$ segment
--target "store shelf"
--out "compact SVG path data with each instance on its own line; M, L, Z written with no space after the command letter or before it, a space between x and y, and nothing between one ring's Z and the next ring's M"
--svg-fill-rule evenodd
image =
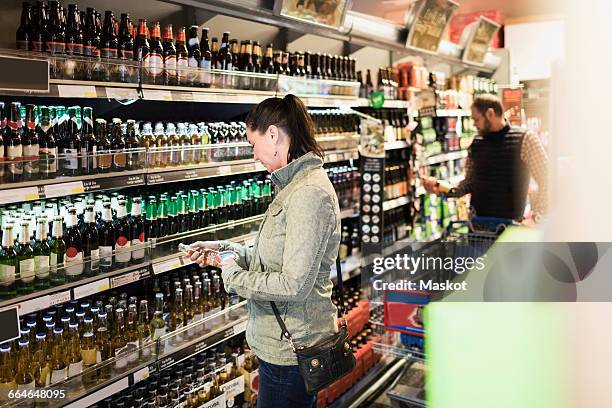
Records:
M382 108L391 108L404 109L408 109L410 105L410 102L406 100L385 100ZM354 107L371 107L370 100L366 98L360 98L354 102ZM412 89L420 91L420 89L416 88L410 88Z
M451 152L431 156L426 159L426 164L431 165L451 161L464 158L468 156L467 150L461 150L457 151Z
M437 109L436 112L436 116L441 117L464 117L471 116L471 112L469 111L458 109Z
M410 197L406 196L403 196L392 200L384 201L383 204L383 211L388 211L392 209L400 207L407 204L411 201Z
M352 149L340 150L331 150L325 151L325 163L332 163L359 159L359 153L357 147Z
M176 332L169 333L161 337L157 342L144 347L150 348L154 347L159 350L164 349L157 354L152 353L148 358L140 358L136 366L124 372L116 373L110 378L90 388L83 387L80 383L80 376L70 378L66 381L54 384L53 388L66 389L69 401L64 400L57 403L66 407L78 408L92 405L114 394L130 387L147 378L149 375L208 349L236 335L243 333L246 329L246 300L184 327ZM207 331L203 334L181 342L177 337L186 337L189 331L202 331ZM103 363L95 366L92 371L115 363L115 357ZM131 353L139 353L143 350L139 348ZM239 316L232 320L232 315Z
M147 170L146 181L146 185L154 185L182 181L194 180L215 177L265 171L265 168L258 162L252 159L240 160L224 162L209 163L197 165L163 168L154 168Z
M385 151L392 150L402 149L410 147L409 143L405 141L397 141L393 142L385 142L384 147L385 145Z

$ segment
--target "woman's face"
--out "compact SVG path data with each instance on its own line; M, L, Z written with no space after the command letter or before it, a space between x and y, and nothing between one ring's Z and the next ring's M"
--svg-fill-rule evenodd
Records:
M252 130L247 127L247 137L248 141L253 147L254 159L262 163L262 164L270 174L276 170L283 167L287 164L287 154L288 150L283 142L285 138L280 133L278 126L271 125L265 133L262 133L257 130Z

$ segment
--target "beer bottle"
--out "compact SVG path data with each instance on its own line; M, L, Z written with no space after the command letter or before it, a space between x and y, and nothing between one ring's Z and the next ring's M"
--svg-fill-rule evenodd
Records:
M263 73L271 74L275 73L276 69L274 55L273 45L271 42L266 48L265 56L264 56L262 64L261 71Z
M102 222L98 232L98 238L100 262L100 268L104 271L110 270L112 266L112 254L115 242L115 231L112 219L111 204L108 202L103 203L102 218Z
M53 222L52 237L49 244L50 248L50 281L52 285L56 285L63 284L65 280L65 271L63 267L64 259L64 255L66 251L66 243L63 237L63 218L60 216L55 217Z
M189 140L189 144L191 147L191 163L196 164L200 163L202 159L202 151L201 146L202 142L201 137L199 133L198 128L195 124L189 124L188 134Z
M112 170L115 172L119 172L126 169L127 155L125 151L126 145L122 132L121 127L121 120L117 118L113 118L113 122L111 130L111 146L113 162Z
M158 167L166 167L169 157L168 144L164 129L163 123L157 122L155 126L155 136L154 145L156 150L153 154L153 166Z
M141 213L141 197L134 197L131 210L130 229L131 246L134 247L138 246L143 247L145 240L144 225ZM131 256L133 262L136 263L142 262L145 256L145 248L133 250Z
M16 295L16 290L15 283L17 270L18 266L17 253L14 247L14 241L13 224L5 224L3 228L2 241L2 247L0 251L0 298L6 298Z
M150 239L159 237L159 227L157 217L157 202L155 196L149 196L146 207L146 214L145 223L144 227L145 231L144 233L147 240Z
M259 73L262 72L262 51L260 43L258 41L254 41L252 45L252 54L253 72Z
M194 286L193 311L193 321L199 321L203 319L206 311L205 299L204 299L202 291L202 284L199 279L195 281ZM197 329L199 332L202 328L201 324Z
M40 217L37 221L37 229L35 241L33 248L35 276L35 289L44 289L49 287L50 281L49 283L50 260L51 249L48 240L49 227L46 217Z
M158 217L158 237L161 238L170 235L170 228L168 216L168 205L166 197L160 197L159 203L157 211Z
M152 338L154 341L158 339L166 333L166 324L164 320L163 314L163 310L164 300L163 293L155 293L155 309L153 318L150 323L150 329L152 334Z
M76 107L69 107L68 110L69 120L64 120L64 124L66 131L64 135L60 140L59 147L59 154L63 156L62 164L60 167L60 173L64 176L74 176L79 175L79 161L78 156L80 152L81 144L81 133L77 118Z
M199 75L195 73L195 68L199 67L202 59L202 55L198 38L198 25L192 25L189 29L187 35L188 66L194 69L190 72L189 76L193 78L191 82L195 85L199 85Z
M127 218L126 201L121 199L118 203L117 218L114 226L115 232L115 248L116 252L115 257L115 261L119 266L124 267L130 262L131 256L130 249L131 245L130 236L130 226Z
M274 52L274 59L273 61L274 71L273 73L277 75L284 75L285 73L283 69L282 62L282 51L278 50Z
M23 170L24 180L28 181L39 179L39 142L38 135L36 131L35 117L34 114L35 106L32 104L27 104L26 109L25 127L23 130L22 142L23 158L24 159Z
M91 59L93 63L85 63L84 76L86 80L98 80L98 69L95 68L96 61L100 59L101 55L100 46L100 32L98 32L96 24L96 13L94 9L89 6L86 10L86 16L85 27L83 35L83 55L87 58Z
M67 229L65 243L66 241L66 249L64 261L66 268L66 278L69 280L76 280L80 278L84 270L83 259L83 243L81 234L78 225L76 208L70 208L68 211L68 216L66 222Z
M194 319L195 310L194 306L193 293L193 286L190 284L186 284L184 290L185 295L184 300L184 319L185 325L189 325L189 324L193 323ZM187 331L187 336L190 337L195 334L195 328L188 328ZM186 280L189 281L189 279Z
M217 69L227 70L230 71L233 69L232 64L232 55L230 51L229 38L230 33L226 31L223 34L221 45L218 56L217 65Z
M188 134L184 123L177 123L177 135L179 143L180 157L180 163L184 165L193 163L193 151L194 150L190 149L191 139Z
M199 192L195 191L192 191L189 200L188 210L189 214L188 227L190 231L196 230L202 228L201 223L201 219L199 211L198 204Z
M180 232L180 225L177 212L178 210L178 205L176 197L171 197L168 203L168 235L174 235Z
M58 1L49 1L49 25L48 23L49 36L47 42L47 51L53 55L63 55L65 52L65 36L64 25L62 24L61 9ZM53 70L53 64L51 64L52 68Z
M55 136L53 128L51 125L50 111L50 107L43 106L41 109L41 120L36 130L38 136L40 160L40 176L44 179L50 179L55 178L57 171L57 150Z
M297 68L298 64L297 59L297 53L290 53L289 55L288 72L290 76L299 76L299 74Z
M161 30L159 22L155 22L152 31L150 45L149 62L149 66L151 83L156 84L164 84L163 69L164 71L164 51L161 40Z
M174 293L174 297L168 317L167 331L173 333L181 329L184 325L184 316L183 295L183 291L180 287L176 288ZM183 333L175 333L171 341L174 343L181 343L183 339Z
M127 357L128 364L132 365L138 361L139 353L135 351L139 348L139 338L137 328L137 304L128 304L128 313L127 322L125 330L125 336L127 351L125 352L129 353Z
M230 39L229 45L230 43L229 50L232 55L232 69L235 70L239 70L240 62L240 48L238 44L238 40L234 39Z
M112 11L106 9L103 28L100 39L100 48L102 60L108 64L103 71L103 76L102 80L107 81L114 81L116 78L116 71L115 66L111 64L117 61L110 61L118 58L118 40L115 31L115 19Z
M7 391L16 387L15 380L15 375L13 355L10 344L8 343L0 344L0 388Z
M68 7L68 17L66 31L66 55L79 56L83 55L83 32L79 23L80 19L80 13L77 4L70 4Z
M22 181L23 175L23 148L21 135L22 133L20 103L16 102L11 102L11 109L10 118L8 121L4 140L6 159L9 162L7 180L10 182L18 182Z
M303 77L307 75L305 63L305 54L303 53L297 53L297 75Z
M68 375L67 354L67 348L64 339L64 329L60 327L53 327L53 335L50 364L51 362L51 384L53 384L66 379Z
M136 39L134 43L134 59L140 62L142 71L142 76L141 80L148 82L150 75L150 50L148 38L148 34L147 21L144 19L139 19L138 32Z
M254 72L253 55L253 47L251 41L247 40L243 42L243 43L240 55L241 57L240 70L247 72Z
M146 300L141 300L139 306L138 321L137 326L138 344L140 348L140 353L141 357L146 358L150 355L151 349L150 345L152 338L152 333L149 316L148 301Z
M119 82L130 82L132 69L131 66L133 64L134 56L134 41L131 34L130 29L131 22L130 21L129 14L123 12L120 17L120 21L118 39L118 56L121 61L121 66L119 66L119 73L118 77Z
M285 75L290 75L289 66L289 53L287 52L282 52L281 50L282 62L282 69Z
M127 137L125 138L126 160L126 170L130 171L133 170L137 170L141 168L142 164L139 159L140 159L138 150L140 146L139 147L139 142L136 136L135 125L135 120L131 119L127 121Z
M94 132L92 111L92 107L84 107L83 110L83 128L82 126L83 133L80 152L81 156L81 173L84 175L95 174L98 168L97 157L97 142L93 132Z
M189 85L189 76L187 73L187 68L189 65L188 61L189 57L188 51L186 45L186 38L185 27L182 27L179 31L176 42L177 66L177 84L182 86Z
M200 44L201 58L199 67L205 70L201 76L201 82L204 87L210 87L211 81L211 73L205 71L212 68L212 54L208 38L209 30L206 26L202 30Z
M95 129L97 142L96 151L96 156L97 170L94 172L101 173L108 173L111 169L113 161L113 155L111 151L111 143L108 137L108 133L106 125L106 120L102 119L96 119L96 127Z
M50 361L47 359L48 355L47 350L48 352L47 336L45 333L41 332L35 334L34 347L34 351L32 354L32 371L35 381L35 386L38 388L43 388L49 386L51 373Z
M85 328L81 340L80 348L82 364L84 373L82 377L83 384L87 387L90 387L96 384L97 380L97 373L93 370L88 369L97 363L97 356L98 350L94 335L93 319L90 317L85 317Z
M19 226L21 227L19 237L18 245L16 249L17 259L17 264L16 273L19 280L18 287L19 293L31 293L34 288L35 268L34 255L30 243L29 222L24 222Z
M31 8L31 50L35 52L46 52L46 42L48 38L48 28L47 30L48 21L47 6L42 2L37 2L36 5Z
M83 231L83 254L85 258L90 259L86 263L87 266L86 271L88 275L93 276L99 272L100 262L99 233L96 224L94 209L94 205L89 205L86 207L85 218L85 227Z
M307 51L303 53L304 60L303 61L303 67L305 74L306 78L312 78L313 76L312 62L311 55L310 51Z
M164 70L163 76L165 85L177 85L177 52L175 44L174 46L173 28L171 24L165 26L163 36L163 55Z
M29 343L28 339L20 339L18 342L19 349L16 362L15 379L17 390L34 390L35 386L35 380L32 372Z
M169 155L169 162L171 166L177 166L181 164L181 157L180 140L176 133L175 125L172 123L168 123L166 127L166 132L167 148L170 150Z
M218 38L216 37L212 37L211 40L211 68L216 69L217 69L218 65L219 53L219 45Z
M124 321L124 310L122 307L118 307L115 311L114 325L111 343L112 351L112 357L115 357L115 369L121 370L125 369L128 363L128 358L127 354L129 350L126 337L126 329Z
M68 376L71 377L76 376L82 373L83 369L83 362L79 334L78 330L79 326L76 322L72 322L69 324L68 341L68 349L67 353L68 357Z
M16 45L18 50L28 51L32 50L32 28L31 13L30 4L26 2L23 2L22 7L21 21L16 33Z

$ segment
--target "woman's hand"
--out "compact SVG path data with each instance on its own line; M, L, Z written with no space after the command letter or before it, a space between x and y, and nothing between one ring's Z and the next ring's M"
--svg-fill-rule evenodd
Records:
M201 267L209 266L218 267L220 266L221 259L217 256L215 252L219 250L219 241L198 241L191 244L190 247L193 250L188 253L191 260L197 263Z

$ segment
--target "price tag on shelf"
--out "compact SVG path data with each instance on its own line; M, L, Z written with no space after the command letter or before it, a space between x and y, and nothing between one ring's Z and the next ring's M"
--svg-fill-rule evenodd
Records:
M65 303L71 300L71 294L70 290L66 290L68 291L65 291L49 295L50 305L51 306L53 306L59 304Z
M188 265L193 263L188 257L184 256L185 257L178 257L172 258L168 260L153 264L153 273L158 274L179 268L182 266Z
M173 91L171 92L172 96L172 100L175 101L186 101L190 102L194 100L192 92L184 91Z
M110 288L114 288L132 283L140 280L144 278L149 275L148 268L143 268L138 270L133 271L117 276L110 278Z
M75 182L62 183L56 184L46 185L44 188L46 198L52 198L66 196L68 195L81 194L85 192L84 186L82 181L77 181Z
M226 406L226 398L225 394L223 394L218 397L208 402L201 406L201 408L225 408Z
M50 301L50 295L45 295L47 296L42 296L21 302L17 306L19 315L22 316L45 309L49 308L51 306Z
M134 88L118 88L106 87L106 94L107 98L120 99L137 99L139 98L137 90Z
M240 394L244 393L245 387L245 381L243 376L238 376L238 377L222 385L221 389L224 391L226 399L229 400L233 399Z
M119 380L72 403L64 406L67 408L80 408L93 405L103 400L108 397L120 392L130 387L129 381L129 377L125 377Z
M230 165L226 165L224 166L220 166L218 169L218 174L221 175L227 175L232 173L232 166Z
M7 204L22 201L26 201L37 200L40 198L37 187L27 187L23 188L13 189L0 190L0 204Z
M143 89L143 95L145 100L155 100L168 101L172 101L172 93L169 91L157 90L147 89Z
M149 367L146 367L142 369L137 371L133 374L134 378L134 384L138 383L138 382L146 380L149 376L150 372L149 371Z
M339 161L339 157L337 153L331 153L333 154L329 154L327 162L335 162Z
M108 277L100 280L92 282L87 284L73 289L74 293L74 300L76 300L88 296L102 292L109 289L110 283Z
M87 85L57 85L58 93L60 97L85 98L96 98L97 94L95 86Z

